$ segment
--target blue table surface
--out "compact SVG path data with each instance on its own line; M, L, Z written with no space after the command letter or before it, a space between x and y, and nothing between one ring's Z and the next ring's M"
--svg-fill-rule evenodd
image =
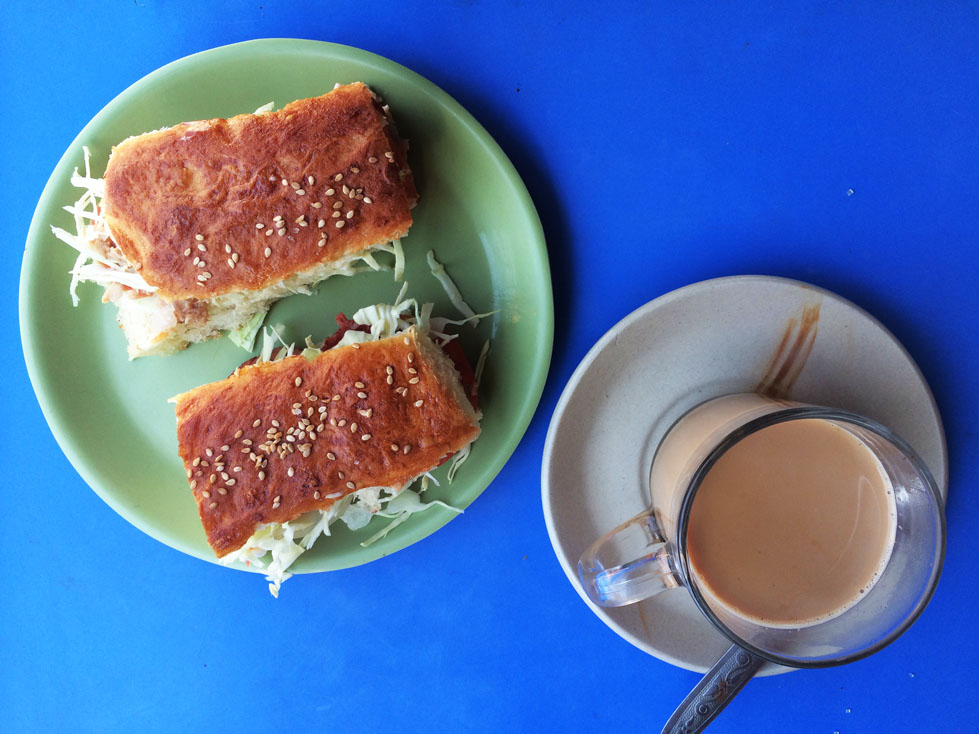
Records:
M2 459L4 577L0 600L0 729L7 731L510 731L657 730L699 677L649 656L620 639L583 605L555 558L543 522L539 476L546 429L563 386L590 346L619 319L647 301L685 284L727 274L766 273L808 281L841 294L876 315L908 347L934 390L945 423L950 457L949 542L944 575L930 607L908 633L876 656L845 667L754 680L710 729L715 732L977 731L979 636L976 631L979 461L976 442L979 288L979 2L634 3L428 2L317 3L280 1L41 3L16 1L0 4L0 97L5 108L2 146L10 257L3 259L2 313L12 330L2 347L2 400L10 429ZM74 136L114 95L159 66L200 50L258 37L305 37L357 46L396 60L435 82L472 112L512 159L537 205L546 235L555 289L556 335L550 374L534 420L510 462L467 513L424 541L372 565L290 581L276 602L258 578L195 560L148 538L109 509L73 471L46 426L29 381L16 329L21 246L48 175Z

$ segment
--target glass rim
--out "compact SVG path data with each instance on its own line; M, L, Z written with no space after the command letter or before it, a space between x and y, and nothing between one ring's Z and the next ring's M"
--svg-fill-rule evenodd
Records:
M816 406L799 406L781 409L750 420L730 433L701 461L689 483L680 507L675 544L677 552L675 557L685 585L698 607L711 623L734 644L770 662L794 668L824 668L855 662L879 651L894 641L917 620L933 596L943 569L946 547L946 523L943 498L928 467L910 445L894 432L876 421L848 411ZM912 464L927 486L938 518L940 540L936 562L927 586L915 605L900 623L885 636L873 644L848 654L818 659L802 659L782 656L760 648L743 639L724 624L711 608L690 573L686 542L690 511L696 495L706 475L718 460L734 445L753 433L780 423L802 419L822 419L849 423L867 430L895 446Z

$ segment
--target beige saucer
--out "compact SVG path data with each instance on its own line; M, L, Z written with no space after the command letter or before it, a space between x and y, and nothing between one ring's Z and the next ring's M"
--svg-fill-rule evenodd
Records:
M576 590L597 615L621 637L662 660L699 673L707 670L731 643L706 620L683 589L672 590L633 606L611 609L598 608L586 599L576 575L579 556L592 541L649 505L648 472L654 451L666 430L680 415L700 402L724 394L774 388L794 400L857 412L890 427L918 452L932 472L944 497L947 490L947 457L941 421L933 397L917 366L895 337L866 312L830 292L800 282L766 276L737 276L701 282L669 293L636 310L610 329L585 357L569 381L554 412L546 440L542 468L542 502L549 535L557 557ZM762 675L787 671L771 665Z

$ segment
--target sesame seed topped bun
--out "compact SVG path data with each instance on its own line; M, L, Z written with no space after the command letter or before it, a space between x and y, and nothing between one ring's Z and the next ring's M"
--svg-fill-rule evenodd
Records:
M323 96L295 101L276 111L181 124L127 139L113 149L105 175L105 217L114 242L147 283L166 300L205 299L237 291L262 289L295 273L406 235L412 221L410 210L417 198L406 162L404 147L383 109L364 83L344 85Z
M176 396L178 447L209 543L219 558L240 549L260 526L269 523L287 523L312 510L326 510L357 490L376 487L399 491L416 478L439 465L449 455L468 446L480 434L479 419L451 361L423 330L415 326L387 338L341 346L311 355L307 353L242 367L229 377Z

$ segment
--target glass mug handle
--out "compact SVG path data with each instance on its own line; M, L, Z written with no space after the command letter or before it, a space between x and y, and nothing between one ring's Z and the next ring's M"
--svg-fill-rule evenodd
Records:
M665 539L651 511L647 509L599 538L582 555L578 564L579 578L589 599L600 606L609 607L628 605L682 585Z

